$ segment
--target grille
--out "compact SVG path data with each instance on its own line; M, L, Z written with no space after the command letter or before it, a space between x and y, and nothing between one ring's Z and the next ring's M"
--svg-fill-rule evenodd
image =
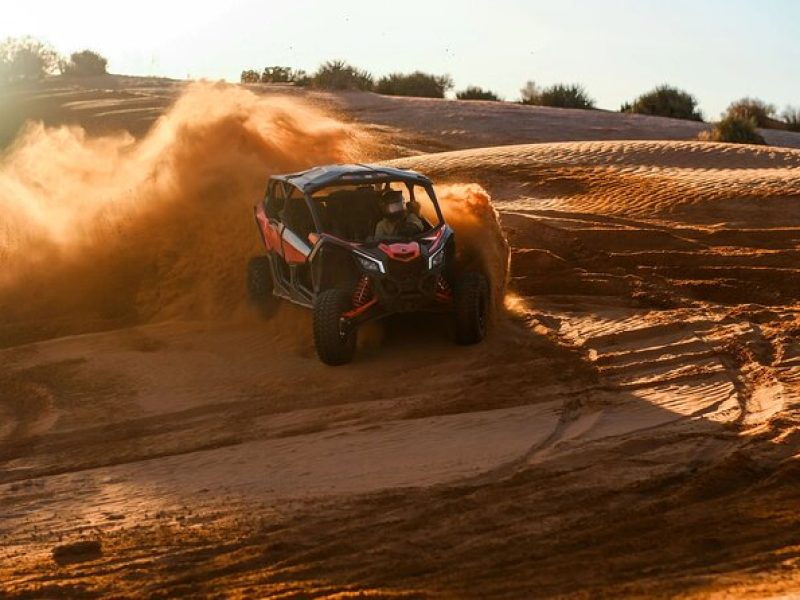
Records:
M398 286L401 292L416 291L424 271L424 262L421 256L411 261L406 262L390 260L387 265L387 274Z

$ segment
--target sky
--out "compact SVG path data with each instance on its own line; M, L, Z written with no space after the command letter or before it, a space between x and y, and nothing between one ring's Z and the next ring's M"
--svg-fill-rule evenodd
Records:
M108 58L111 73L238 81L241 70L282 64L312 72L322 61L341 58L376 75L417 70L453 76L457 90L473 84L494 90L507 100L518 100L520 89L529 79L543 86L559 83L581 83L600 108L618 110L621 104L662 83L673 84L695 95L706 117L714 120L731 101L745 96L758 97L779 107L800 106L800 0L474 0L470 1L408 0L393 3L359 0L222 1L142 0L120 3L98 0L47 1L43 0L0 0L0 38L29 35L45 40L64 54L90 47Z

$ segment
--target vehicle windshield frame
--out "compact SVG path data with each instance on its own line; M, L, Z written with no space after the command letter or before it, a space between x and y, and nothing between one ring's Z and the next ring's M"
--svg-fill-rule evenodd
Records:
M305 192L296 186L292 186L303 194L311 214L317 234L334 235L322 226L323 221L320 212L319 201L321 197L327 196L331 189L346 186L355 188L361 186L380 186L392 184L403 184L408 192L409 198L419 201L415 193L415 188L420 188L425 191L431 204L432 204L437 221L430 223L430 228L418 234L406 237L412 238L423 237L445 224L445 220L432 183L415 181L405 178L393 177L387 177L377 181L373 179L361 182L352 180L345 182L339 181ZM379 242L381 240L369 240L357 243ZM355 240L346 240L353 242Z

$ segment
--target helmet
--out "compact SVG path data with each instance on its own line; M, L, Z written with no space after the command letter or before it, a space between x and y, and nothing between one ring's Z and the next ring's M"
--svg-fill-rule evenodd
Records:
M381 208L385 216L391 219L397 219L405 213L405 208L403 195L401 191L393 190L386 190L381 195L380 200Z

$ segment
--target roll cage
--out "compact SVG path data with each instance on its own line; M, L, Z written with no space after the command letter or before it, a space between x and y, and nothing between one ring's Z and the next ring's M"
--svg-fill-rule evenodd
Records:
M358 204L355 200L359 187L363 188L365 201L368 195L367 190L383 184L399 183L405 185L410 199L415 200L415 187L424 189L432 205L439 224L444 223L444 218L433 188L432 182L426 177L414 171L394 168L360 164L318 167L298 173L274 176L270 179L264 201L264 208L267 216L279 220L287 220L282 213L287 206L287 201L302 198L311 217L310 227L296 227L317 234L330 233L330 219L324 215L318 198L313 195L325 189L345 186L352 188L341 195L344 205L339 209L345 212L349 209L344 198L347 194L354 199L352 203L354 207ZM283 223L294 231L293 223ZM371 200L376 208L378 202Z

